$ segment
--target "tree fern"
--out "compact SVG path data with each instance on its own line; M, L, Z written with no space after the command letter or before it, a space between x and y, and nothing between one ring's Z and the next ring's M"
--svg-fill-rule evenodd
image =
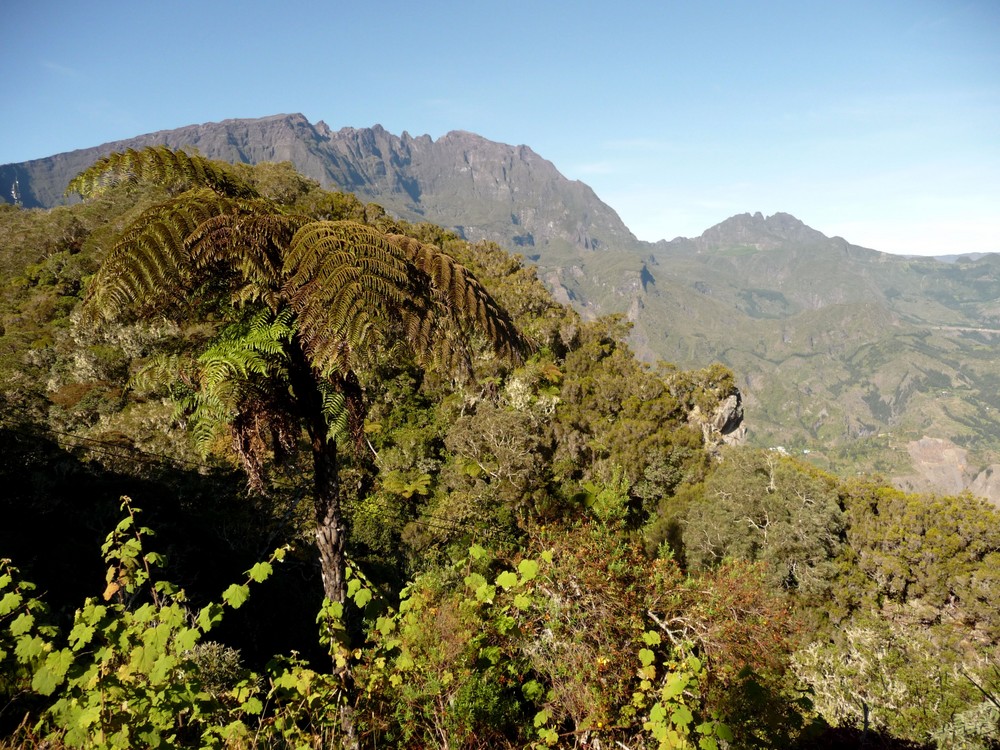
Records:
M240 319L224 328L184 375L191 383L182 404L198 446L207 451L227 431L254 488L263 488L266 461L292 449L304 431L313 455L316 534L326 596L344 602L345 529L340 505L338 444L352 438L360 446L365 404L358 374L391 353L408 350L422 363L465 375L471 371L471 353L482 348L515 362L530 348L502 309L470 271L434 246L382 231L393 224L383 211L365 207L365 221L328 221L292 214L261 196L224 165L178 151L157 147L107 156L73 180L69 187L87 197L116 184L152 181L170 190L175 196L143 213L116 242L88 289L82 321L96 322L129 313L141 316L200 312L199 301L206 301L227 320Z

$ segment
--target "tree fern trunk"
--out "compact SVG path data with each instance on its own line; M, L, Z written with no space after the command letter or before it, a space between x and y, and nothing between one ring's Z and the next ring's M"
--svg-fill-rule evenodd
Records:
M314 473L314 512L316 525L315 534L325 598L343 604L346 600L346 526L340 501L337 445L335 440L328 437L328 428L322 411L322 398L317 384L315 372L296 340L289 348L289 375L291 387L311 444ZM340 709L341 747L351 750L359 748L354 719L354 682L351 667L347 665L338 670L344 692Z
M318 384L317 375L296 337L291 341L287 350L289 361L289 379L298 415L305 427L311 444L314 474L314 514L316 525L315 533L325 596L331 601L343 603L346 597L345 569L346 527L340 501L337 447L336 440L328 437L328 428L323 412L323 400Z
M345 578L346 562L346 529L341 508L337 476L336 443L322 435L312 435L315 482L315 494L314 507L316 518L316 542L319 553L324 593L328 600L343 604L346 599L346 582ZM341 748L354 750L360 746L355 732L354 709L354 681L350 664L338 669L342 685L344 702L340 707Z
M316 525L315 533L316 543L319 554L324 593L327 599L344 604L346 597L345 564L346 529L340 502L337 478L336 446L334 441L326 439L325 435L312 435L314 468L314 509Z

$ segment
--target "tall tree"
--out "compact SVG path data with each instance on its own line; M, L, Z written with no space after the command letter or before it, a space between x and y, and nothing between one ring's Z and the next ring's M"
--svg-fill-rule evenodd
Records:
M261 486L267 455L291 449L304 432L312 453L316 539L326 597L335 602L345 601L345 521L338 484L338 443L361 434L365 404L358 375L387 352L407 351L421 363L442 366L458 377L470 375L473 346L484 345L514 363L530 348L508 316L470 272L437 247L357 221L333 221L293 212L261 195L226 165L161 146L109 155L76 177L67 189L88 197L118 183L152 182L166 188L169 197L142 213L122 234L90 284L81 320L93 325L126 317L187 319L214 312L229 321L212 346L198 358L190 407L198 433L203 439L224 424L253 485Z

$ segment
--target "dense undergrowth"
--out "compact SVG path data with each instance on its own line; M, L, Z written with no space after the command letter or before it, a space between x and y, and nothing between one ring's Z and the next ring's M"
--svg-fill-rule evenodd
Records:
M199 428L192 366L206 352L219 352L247 311L216 305L197 317L84 324L79 313L91 279L124 227L169 195L159 188L127 183L78 205L45 212L0 206L0 405L0 514L0 727L7 746L430 747L923 747L990 748L999 743L1000 520L995 509L971 497L932 497L900 493L874 478L843 480L776 453L724 446L712 415L736 391L732 374L716 364L694 372L639 363L625 343L629 326L618 318L589 321L553 301L530 269L495 245L468 243L437 227L405 225L350 197L324 192L283 165L262 165L233 173L275 204L312 217L353 221L439 248L470 270L535 346L532 356L507 364L479 347L470 380L389 347L373 352L357 381L365 400L363 429L339 455L338 488L349 531L347 601L325 604L312 537L311 472L304 441L259 432L261 462L252 491L239 467L240 447L224 432Z

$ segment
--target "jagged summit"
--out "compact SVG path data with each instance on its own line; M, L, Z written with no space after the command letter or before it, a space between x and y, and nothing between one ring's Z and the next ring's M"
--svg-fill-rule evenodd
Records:
M207 157L233 162L291 161L300 172L326 187L351 192L368 201L375 201L397 216L410 221L430 221L453 229L469 240L489 239L532 256L535 248L555 248L561 252L634 249L638 242L614 211L581 182L568 180L549 162L524 145L515 146L494 142L468 131L454 130L434 140L428 135L394 135L379 124L364 128L344 127L334 131L324 120L313 126L303 114L293 113L250 119L232 119L168 130L24 163L0 166L0 187L17 184L24 207L50 207L65 202L63 192L70 179L99 158L113 151L163 144L173 148L190 147Z
M708 229L695 240L705 248L744 245L755 247L759 249L767 249L790 243L813 243L831 240L827 236L807 225L791 214L779 212L767 217L759 211L753 214L744 213L733 216Z

